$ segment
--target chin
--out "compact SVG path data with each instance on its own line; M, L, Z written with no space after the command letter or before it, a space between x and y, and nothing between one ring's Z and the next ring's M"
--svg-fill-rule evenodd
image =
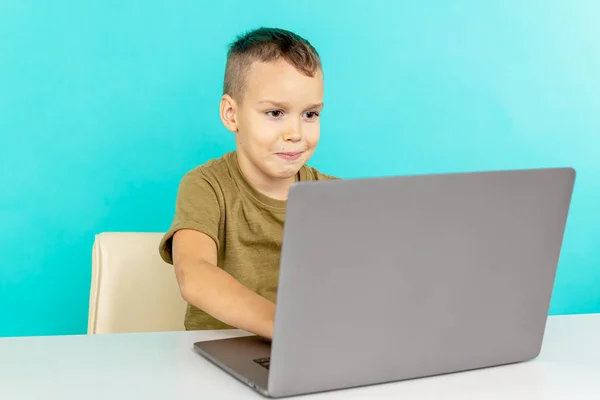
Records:
M298 173L300 169L298 168L298 169L288 170L282 171L278 171L280 172L274 174L272 175L278 179L288 179L292 178Z
M269 175L277 179L288 179L294 177L298 173L301 168L303 164L299 163L298 165L279 166L279 168L269 168Z

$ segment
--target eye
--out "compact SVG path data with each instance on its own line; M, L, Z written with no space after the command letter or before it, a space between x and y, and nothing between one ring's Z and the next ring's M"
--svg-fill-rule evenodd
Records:
M267 111L269 112L265 113L273 118L280 118L283 114L284 113L280 110L273 110L271 111Z
M313 111L311 111L306 113L306 118L309 119L315 119L319 117L319 112Z

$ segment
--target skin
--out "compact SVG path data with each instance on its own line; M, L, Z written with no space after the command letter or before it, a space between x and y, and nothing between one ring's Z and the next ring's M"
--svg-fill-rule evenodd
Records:
M246 89L239 100L227 95L222 96L220 107L221 119L226 128L235 134L238 162L245 177L258 191L274 199L287 200L288 193L300 169L313 155L320 137L320 115L323 105L323 77L320 70L312 77L304 75L283 59L273 62L253 62L246 77ZM173 260L177 278L183 298L188 302L229 325L268 338L272 338L276 305L248 289L217 265L217 250L215 242L203 233L192 230L180 230L173 237Z
M320 122L319 118L323 102L323 78L320 71L313 77L305 76L284 60L271 63L254 62L248 74L247 87L242 101L238 102L226 94L221 101L221 117L224 124L229 130L235 133L239 164L242 171L251 184L264 194L276 199L285 200L290 187L294 183L296 175L300 169L312 156L317 146L320 135ZM290 160L282 157L281 153L297 153L301 153L297 159Z

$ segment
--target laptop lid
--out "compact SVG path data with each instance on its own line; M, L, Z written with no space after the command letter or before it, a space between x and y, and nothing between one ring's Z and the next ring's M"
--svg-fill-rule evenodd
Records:
M275 326L268 387L271 396L276 397L338 389L461 371L529 360L540 352L575 176L574 169L561 168L449 174L298 183L290 190L284 232Z

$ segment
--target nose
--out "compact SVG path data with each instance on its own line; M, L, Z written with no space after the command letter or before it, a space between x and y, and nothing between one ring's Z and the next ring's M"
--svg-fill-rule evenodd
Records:
M300 127L295 129L292 128L287 130L286 131L283 135L283 140L286 142L290 142L294 143L299 141L302 139L302 135Z

